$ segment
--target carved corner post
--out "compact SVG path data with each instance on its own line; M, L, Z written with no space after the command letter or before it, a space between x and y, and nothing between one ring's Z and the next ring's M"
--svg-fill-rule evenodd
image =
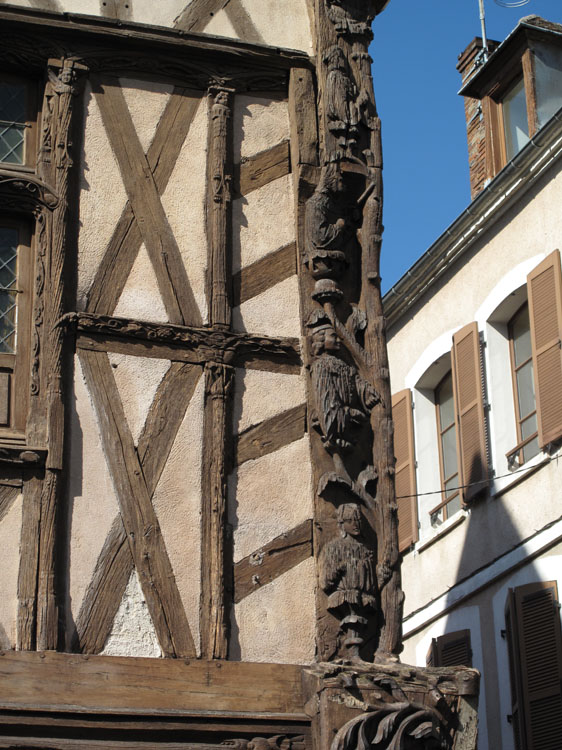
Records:
M348 750L371 745L376 748L475 748L475 702L477 694L477 672L460 668L452 673L401 666L403 593L401 588L390 385L379 268L382 227L382 164L381 131L373 90L368 45L372 39L371 24L387 0L314 0L315 20L319 169L302 155L312 151L312 114L296 101L295 93L304 87L305 78L293 70L289 97L293 124L292 159L297 199L299 270L305 361L308 372L308 417L315 488L314 553L317 563L317 665L305 671L305 690L309 696L308 711L313 719L315 749Z
M69 60L49 60L42 110L41 136L38 157L38 178L52 189L57 198L56 205L36 212L36 268L34 322L31 369L31 400L27 432L28 440L37 445L48 444L48 453L44 478L35 475L26 485L23 504L28 507L29 534L38 535L38 543L33 543L33 553L23 549L18 584L18 648L45 650L55 650L58 644L58 611L55 579L57 554L57 520L63 487L64 423L65 395L64 391L65 327L57 325L65 312L65 284L69 207L69 182L72 165L72 123L80 78L87 69Z
M228 440L230 416L230 398L234 376L234 369L228 352L223 350L221 360L208 361L205 365L205 393L203 455L203 471L201 629L202 656L209 659L225 659L228 655L228 595L230 587L227 576L226 543L227 508L227 463L230 454ZM233 92L227 89L213 88L209 90L209 130L207 164L207 240L208 244L207 293L209 324L213 328L225 331L231 327L231 293L229 280L231 273L231 188L233 153L232 137L232 108Z

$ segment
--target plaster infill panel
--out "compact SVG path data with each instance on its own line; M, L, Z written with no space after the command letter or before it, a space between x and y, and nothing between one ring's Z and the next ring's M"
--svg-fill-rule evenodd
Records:
M295 275L233 309L233 328L238 331L277 337L299 337L301 332L301 326L299 310L299 292L297 275Z
M154 0L132 0L133 21L140 23L161 26L173 27L176 19L181 12L189 3L185 0L167 0L164 2L154 2Z
M152 263L145 246L143 243L139 251L113 314L122 317L159 323L166 323L170 321L160 292Z
M132 118L134 126L144 152L147 152L167 103L173 89L173 85L157 82L153 82L123 77L119 79L125 100Z
M70 421L68 439L70 454L69 458L68 501L70 520L70 585L69 589L72 617L76 620L85 591L92 577L97 560L112 524L119 511L118 503L102 446L99 426L83 376L78 357L75 357L75 370L74 397L70 410Z
M158 388L170 366L169 360L156 359L113 353L109 353L109 359L133 440L136 445L142 432L148 414Z
M153 503L159 522L167 551L198 654L200 653L199 608L201 569L201 515L202 493L201 485L204 400L204 379L201 377L187 410L153 497Z
M1 568L0 581L0 649L14 649L16 642L16 629L18 602L17 595L17 587L20 556L20 541L22 521L22 496L18 495L13 502L9 510L0 523L0 564Z
M85 309L89 290L122 211L126 204L127 198L118 164L110 145L96 100L92 92L90 83L86 82L84 94L85 118L84 138L79 161L79 175L80 204L79 217L77 306L79 310Z
M311 55L313 51L312 46L312 37L309 14L306 0L287 0L283 4L276 0L240 0L242 8L246 10L261 37L266 44L294 49L302 50Z
M236 469L229 477L229 498L228 507L229 523L233 526L234 562L239 561L283 533L290 530L306 520L312 518L312 483L308 435L275 452L255 460L247 461Z
M208 121L208 106L207 97L202 97L162 198L162 204L180 251L191 287L204 322L207 322L207 305L205 293L205 279L207 260L206 215L206 172Z
M290 138L290 127L288 107L287 101L280 97L256 97L256 95L240 95L235 96L233 121L234 143L234 159L237 163L243 158L251 156L274 146L281 142Z
M315 656L315 604L314 595L316 583L316 572L313 558L309 558L261 589L256 591L234 606L233 635L238 635L238 644L231 646L230 658L254 662L293 663L304 664L312 662Z
M304 377L300 374L294 375L247 369L236 369L233 409L233 428L235 433L239 433L251 426L305 402L306 398Z
M157 658L163 656L158 640L139 581L137 571L133 570L121 603L115 617L112 628L101 655L112 656L148 657Z
M232 206L233 236L233 272L243 268L295 240L294 199L291 175L286 175L240 198L235 199Z
M235 39L239 38L238 34L234 27L225 10L220 10L219 12L214 14L211 21L205 26L204 33L216 36L221 36Z

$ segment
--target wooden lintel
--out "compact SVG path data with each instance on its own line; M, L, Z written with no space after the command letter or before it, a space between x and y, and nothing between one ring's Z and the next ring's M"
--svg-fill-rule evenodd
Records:
M236 437L235 462L237 466L247 461L256 459L278 450L283 447L304 437L306 430L306 405L304 404L292 408L249 428Z
M309 519L289 531L282 534L263 547L255 551L234 565L234 602L238 603L247 596L287 572L312 555L312 520Z
M245 715L294 718L304 718L304 705L301 682L301 667L295 665L238 662L94 656L49 652L24 652L2 651L0 655L0 710L17 707L19 711L37 710L70 711L113 714L186 716L211 714L216 717Z
M290 145L288 140L285 140L266 150L246 158L234 166L234 191L239 195L245 196L255 190L268 184L273 181L289 174L290 170Z
M245 267L233 275L232 281L233 289L233 303L235 307L266 291L282 281L296 274L296 243L292 242L267 255L255 262Z

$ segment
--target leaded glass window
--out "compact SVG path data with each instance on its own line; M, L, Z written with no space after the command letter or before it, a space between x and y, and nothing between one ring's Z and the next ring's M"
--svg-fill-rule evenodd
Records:
M25 163L25 151L26 129L30 127L27 121L27 111L28 87L25 82L14 80L0 80L0 162L17 164L21 165Z

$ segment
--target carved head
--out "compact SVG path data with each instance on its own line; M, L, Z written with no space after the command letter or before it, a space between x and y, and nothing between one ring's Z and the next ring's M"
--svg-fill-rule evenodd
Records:
M317 357L326 352L337 352L340 348L340 342L335 330L329 318L322 309L316 309L310 316L307 325L311 332L311 347L313 356Z
M337 520L343 539L347 536L357 537L361 536L361 511L358 505L354 503L347 503L339 506L337 513Z
M216 94L215 99L215 104L218 105L228 106L228 93L224 91L220 91Z
M73 79L73 72L72 68L67 67L63 67L60 72L59 77L60 82L67 85L72 83Z
M334 163L330 163L322 168L321 174L317 190L319 192L326 192L332 195L336 196L344 192L345 187L341 170L338 164Z
M335 70L347 71L347 62L344 54L342 50L339 46L332 46L325 54L323 58L329 72Z

